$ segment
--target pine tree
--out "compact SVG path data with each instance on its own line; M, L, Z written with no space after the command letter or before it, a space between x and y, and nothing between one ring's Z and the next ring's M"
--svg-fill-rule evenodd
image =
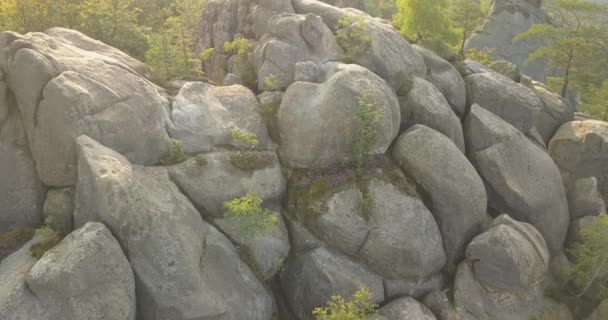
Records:
M447 0L398 0L397 5L398 11L394 18L394 24L400 28L402 35L415 42L425 41L431 38L448 42L453 43L456 38L454 33L450 29L449 23L447 15L448 4Z
M474 0L452 0L450 7L449 17L453 27L460 37L460 44L459 51L461 55L464 55L464 50L465 42L482 23L487 15L487 13L483 8L484 4L482 2Z

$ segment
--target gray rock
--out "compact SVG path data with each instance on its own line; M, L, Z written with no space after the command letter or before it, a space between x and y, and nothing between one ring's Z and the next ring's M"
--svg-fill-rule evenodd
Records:
M589 317L586 318L586 320L599 320L606 319L607 316L608 318L608 299L606 299L601 302L592 313Z
M389 320L437 320L429 309L419 302L410 297L404 297L395 300L379 309L379 314L385 316Z
M232 73L228 73L230 74L227 74L223 81L223 85L226 86L238 85L242 85L244 84L243 81L240 76L237 75Z
M520 67L523 73L539 81L544 81L546 76L553 75L553 68L547 59L528 62L528 56L539 48L547 45L548 40L540 39L524 40L513 44L513 38L519 34L526 31L534 24L552 24L550 16L541 8L540 1L536 0L495 0L487 18L482 27L468 39L465 46L466 51L473 48L484 49L494 49L494 59L502 59L510 61Z
M43 211L45 222L54 230L64 235L68 234L74 230L73 223L74 201L74 188L63 188L61 189L52 189L48 190L44 204Z
M457 69L449 62L440 57L432 51L417 45L413 45L415 49L423 58L427 68L427 74L426 79L437 87L442 93L454 111L459 116L463 116L466 111L466 89L464 80Z
M75 226L79 227L89 221L100 221L106 224L121 244L135 273L138 305L146 308L140 308L138 317L155 320L170 319L271 319L274 312L274 301L246 264L241 261L234 247L227 238L212 226L202 220L200 214L171 181L165 168L133 166L125 157L85 136L77 138L78 154L78 181L76 197Z
M393 157L407 175L414 178L423 189L430 199L431 209L440 228L447 256L448 264L455 266L463 257L466 246L474 236L479 233L486 214L487 197L483 182L474 168L458 148L445 136L434 130L424 126L416 125L399 137L394 145L392 153Z
M575 121L569 122L561 126L554 136L549 144L549 152L560 170L566 186L571 189L578 179L592 177L596 177L598 181L598 189L604 200L608 202L608 167L605 165L608 160L608 123L606 122L591 120L585 121Z
M495 290L487 289L475 280L473 269L467 262L462 262L459 267L456 275L454 287L454 300L456 309L461 319L491 319L512 320L531 319L541 311L543 306L543 290L541 285L537 285L531 288L520 288L516 290Z
M284 96L277 115L281 144L280 148L282 161L286 166L296 168L314 168L323 167L352 157L354 144L362 127L356 115L360 112L358 98L365 94L382 113L379 120L373 125L378 134L378 140L370 151L376 154L384 153L399 132L400 113L398 101L394 92L385 81L365 68L355 65L340 65L337 72L322 84L299 82L290 86Z
M0 114L3 107L6 107L6 116L4 121L0 121L0 207L2 211L0 215L0 234L16 227L37 227L43 223L42 209L44 200L45 189L36 172L34 163L28 145L20 114L16 106L7 104L3 106L0 99ZM0 92L2 83L0 81Z
M531 225L513 220L504 214L499 217L492 228L474 238L467 248L466 259L473 267L473 272L476 280L486 288L502 291L515 291L520 288L528 288L541 284L549 266L549 253L542 237Z
M438 320L462 320L449 298L446 291L435 290L424 297L422 301L425 306L436 316Z
M363 195L359 189L353 186L330 196L324 204L314 204L309 208L298 211L298 219L304 223L310 230L326 243L342 252L352 256L356 255L368 238L369 228L363 210Z
M305 61L303 62L299 62L295 64L294 79L295 81L318 82L320 79L321 72L318 67L317 64L311 61Z
M191 82L184 85L173 102L173 109L171 113L172 123L168 130L173 138L183 141L184 151L189 153L206 152L217 146L228 145L238 148L245 149L250 148L233 139L232 130L236 129L245 134L255 134L259 142L258 148L265 150L270 149L272 144L263 121L257 110L258 106L256 96L248 89L240 85L235 85L227 87L217 87L201 82Z
M410 279L384 280L385 296L387 300L398 298L398 297L409 296L416 298L422 297L426 294L434 290L438 290L446 285L445 278L439 273L424 279L420 279L412 280Z
M86 134L118 151L134 163L146 165L155 164L170 147L166 127L168 101L161 95L158 87L145 79L131 67L133 61L117 51L104 47L80 34L72 32L52 29L49 33L30 33L23 36L12 33L0 33L0 68L6 73L6 82L16 98L38 174L45 184L51 186L68 186L76 183L76 152L73 141L80 135ZM87 51L93 49L101 51Z
M565 123L574 120L574 113L568 102L559 95L552 92L545 86L541 83L534 81L533 84L533 90L542 102L543 109L536 121L535 127L537 128L542 138L544 143L548 143L560 126Z
M573 320L575 319L567 305L563 303L560 303L551 298L545 297L544 302L544 309L537 317L541 319L564 320Z
M371 268L387 279L398 279L402 278L419 279L425 278L438 272L442 269L446 262L445 252L443 248L442 239L439 229L432 215L420 200L401 191L394 185L378 179L374 179L368 184L369 196L371 200L371 215L369 221L369 234L367 240L361 249L360 254L363 259Z
M47 252L29 271L26 276L27 287L34 293L44 313L44 319L55 319L76 320L83 319L100 320L105 319L128 320L134 320L136 311L135 282L132 270L127 259L124 255L119 244L113 237L110 231L102 223L87 223L81 228L68 235L63 241Z
M468 156L486 184L490 208L499 213L507 212L520 221L529 222L540 231L546 241L548 246L553 253L560 251L566 236L569 219L568 207L564 186L558 169L546 152L531 142L519 131L490 112L474 104L464 124Z
M283 291L292 310L300 320L312 320L312 310L316 307L323 305L334 295L340 295L348 299L364 285L369 289L375 302L379 303L384 301L384 296L382 280L379 276L369 271L362 266L344 256L338 254L325 248L319 248L314 250L296 254L289 257L286 265L281 274L281 283Z
M568 194L568 198L571 218L578 218L586 216L595 216L606 212L606 207L605 202L598 190L598 181L594 176L589 178L582 178L577 180L569 191Z
M315 79L315 71L310 65L332 60L338 60L343 54L343 50L338 44L333 33L317 15L311 14L297 14L285 13L272 17L268 22L268 33L260 38L260 44L253 52L253 63L258 75L258 87L261 91L266 90L282 90L286 88L292 83L302 78ZM274 80L273 88L268 87L269 78Z
M465 78L467 89L467 101L468 105L478 104L482 107L492 112L527 135L534 127L539 114L543 109L542 103L533 91L521 84L514 82L508 78L497 73L484 72L470 75Z
M508 61L504 60L499 60L491 63L490 68L495 71L511 79L516 82L520 82L521 73L517 65Z
M402 128L406 129L416 124L421 124L436 130L450 138L459 149L464 153L464 139L460 120L454 112L440 91L434 85L424 79L415 78L412 87L407 96L399 98L401 110Z

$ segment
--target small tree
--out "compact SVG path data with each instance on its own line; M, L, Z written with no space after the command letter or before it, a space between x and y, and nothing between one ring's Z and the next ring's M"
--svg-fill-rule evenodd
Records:
M376 106L369 90L365 90L358 98L359 111L357 118L360 124L360 130L353 147L353 157L357 168L362 169L367 166L367 165L373 156L373 149L378 141L379 137L378 129L376 128L376 124L380 119L384 111Z
M492 58L492 54L493 55L495 50L493 49L486 49L480 50L476 48L472 48L465 53L466 58L472 60L481 64L489 67L494 62Z
M583 101L581 109L604 121L608 121L608 80L604 80L601 86L593 87L588 90L584 91Z
M263 199L258 195L254 193L248 193L246 196L229 201L223 204L227 210L228 215L234 218L238 224L244 236L253 236L257 238L261 238L273 229L277 224L279 220L277 216L273 214L269 209L262 208ZM240 242L244 242L242 238Z
M355 293L351 301L345 301L345 299L339 295L332 296L325 307L318 307L313 310L313 315L316 320L367 320L369 316L375 315L378 306L374 304L372 295L369 289L365 287L363 287Z
M415 42L420 42L426 39L431 38L449 43L454 43L456 38L450 27L447 15L448 4L447 0L398 0L397 5L398 11L394 18L394 24L400 28L402 35Z
M592 224L582 226L580 232L580 241L574 244L568 251L572 256L573 264L565 271L567 271L576 287L580 290L579 296L584 295L590 287L595 284L600 288L600 298L604 298L608 296L608 216L602 215Z
M253 48L249 41L244 38L237 38L232 41L224 43L224 52L231 53L235 55L234 62L239 75L245 84L250 87L254 87L257 80L255 71L248 61L248 55Z
M548 57L556 69L560 70L563 76L558 78L561 83L561 97L566 97L571 86L582 90L601 79L601 73L606 67L606 56L605 51L608 44L608 33L605 26L596 24L600 16L608 11L608 6L579 0L557 0L551 11L556 24L535 24L527 31L515 37L513 41L517 42L526 39L536 39L549 40L550 44L535 51L528 57L530 61Z
M453 27L460 36L460 44L459 53L464 56L464 50L465 42L482 23L487 15L487 12L483 12L483 2L476 0L452 0L450 7L449 17Z
M369 30L369 27L363 16L356 17L348 14L339 20L339 28L336 33L336 39L338 43L345 51L343 59L348 62L352 62L353 61L366 52L370 50L374 38Z

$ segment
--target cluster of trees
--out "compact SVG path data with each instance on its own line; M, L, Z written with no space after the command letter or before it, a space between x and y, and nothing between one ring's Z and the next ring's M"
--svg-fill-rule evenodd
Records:
M150 66L154 79L160 82L179 77L196 77L199 63L198 57L194 57L194 40L201 12L206 4L206 0L1 0L0 5L0 31L12 30L22 33L40 31L59 26L78 30L91 37L118 48L139 59L144 61Z

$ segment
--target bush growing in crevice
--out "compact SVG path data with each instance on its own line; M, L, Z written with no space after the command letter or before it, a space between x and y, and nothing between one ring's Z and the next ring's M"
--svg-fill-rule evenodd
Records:
M239 226L242 233L242 237L241 242L243 242L243 237L248 236L252 236L258 238L262 238L278 224L279 218L271 211L262 207L263 199L258 195L254 193L248 193L246 196L229 201L224 203L228 215L234 218Z
M30 248L30 251L33 258L39 259L49 250L55 246L60 243L61 239L59 233L55 231L46 224L36 230L36 235L40 236L40 240L33 244Z
M353 159L357 168L362 170L374 157L373 150L379 138L379 133L375 126L383 114L383 110L376 106L372 98L369 90L365 90L358 98L359 112L357 115L358 120L360 124L360 130L353 146Z
M352 15L346 15L338 21L339 27L336 33L336 41L344 50L344 54L343 58L347 63L351 63L363 54L371 49L373 40L373 36L369 30L368 24L363 16L356 17Z
M170 149L164 156L160 159L158 164L162 166L167 166L176 164L184 161L188 158L184 151L183 141L176 139L171 139L170 144L171 144Z
M256 134L245 134L237 129L232 129L232 135L237 145L241 145L245 147L246 151L240 150L234 154L229 155L227 158L234 167L247 171L251 171L263 169L269 167L273 162L273 158L270 154L254 152L259 144L258 138Z
M224 50L226 53L230 53L235 56L234 61L237 72L238 70L239 75L243 82L246 86L251 88L256 87L257 83L257 79L256 72L253 67L248 61L248 54L252 51L252 46L248 40L244 38L237 38L232 41L224 43Z
M361 287L353 296L351 300L347 301L340 295L333 295L324 307L318 307L313 310L313 315L316 320L366 320L371 316L375 314L378 307L373 301L373 297L370 291L367 287Z

